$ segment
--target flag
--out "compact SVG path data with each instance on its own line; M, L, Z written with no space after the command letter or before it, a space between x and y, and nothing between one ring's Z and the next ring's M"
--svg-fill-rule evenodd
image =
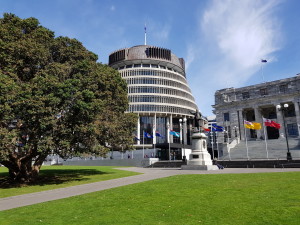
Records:
M146 132L144 132L144 137L147 138L152 138L154 137L150 134Z
M204 131L210 132L211 130L207 128L204 128L203 127Z
M273 127L277 129L280 129L281 125L280 124L273 121L269 119L263 118L263 123L264 121L265 126Z
M163 138L163 137L157 130L155 134L158 138L159 137Z
M248 121L244 120L244 124L245 128L252 129L254 129L254 127L253 123Z
M244 120L244 124L245 128L257 130L261 129L261 124L260 123L252 122L251 122Z
M136 141L140 141L140 139L139 138L135 136L134 138Z
M175 137L180 137L180 134L179 133L172 130L170 130L170 135L177 136Z
M267 60L263 59L260 61L263 63L267 63Z
M257 130L261 129L261 124L259 123L253 122L252 125L253 123L253 128L251 128Z
M220 126L219 126L216 124L212 124L212 129L213 131L222 132L224 131L224 127Z

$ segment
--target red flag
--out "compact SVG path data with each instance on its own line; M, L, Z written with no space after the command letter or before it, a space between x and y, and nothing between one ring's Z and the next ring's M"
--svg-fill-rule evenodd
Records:
M272 120L263 118L263 123L264 121L265 126L273 127L277 129L280 129L281 125L280 124L273 121Z
M271 122L273 123L271 123L273 127L277 128L275 129L280 129L281 125L280 124L273 121Z

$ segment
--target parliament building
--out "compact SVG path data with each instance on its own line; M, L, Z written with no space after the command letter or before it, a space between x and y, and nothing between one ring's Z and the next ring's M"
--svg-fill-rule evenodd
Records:
M127 82L128 90L129 107L127 111L137 113L139 116L136 132L136 147L139 148L145 147L150 148L160 148L161 150L157 152L159 158L164 159L169 159L167 148L171 148L174 159L180 159L185 155L184 148L191 148L191 143L190 136L193 117L193 113L198 109L188 84L185 71L185 63L183 58L179 58L168 49L146 45L140 45L129 48L120 49L110 54L109 59L109 66L119 71L123 79ZM183 134L178 137L169 135L170 130ZM144 134L145 132L153 136L153 138L145 138ZM155 136L157 131L161 137Z
M297 74L296 76L289 78L238 88L228 88L216 91L215 96L214 112L216 115L216 123L221 126L225 127L226 132L219 138L223 138L223 141L217 140L220 142L226 142L234 139L245 140L245 138L250 139L264 139L265 135L267 139L278 139L280 136L285 137L284 125L285 123L287 130L287 135L290 137L299 137L300 115L299 111L300 93L300 74ZM254 122L263 123L263 118L269 119L282 125L279 130L273 127L266 127L266 132L262 129L260 130L244 129L244 120Z

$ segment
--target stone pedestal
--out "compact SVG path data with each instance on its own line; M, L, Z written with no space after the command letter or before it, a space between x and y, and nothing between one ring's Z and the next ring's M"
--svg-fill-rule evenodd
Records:
M192 152L189 156L189 158L187 162L187 165L182 165L181 169L190 170L218 170L218 167L212 164L211 156L210 155L207 150L207 136L203 133L197 132L192 135Z

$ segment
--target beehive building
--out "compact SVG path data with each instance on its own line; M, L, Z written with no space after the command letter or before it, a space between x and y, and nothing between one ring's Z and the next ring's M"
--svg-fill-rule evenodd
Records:
M185 70L185 63L183 58L179 58L168 49L145 45L140 45L129 48L120 49L110 54L109 59L109 66L119 71L123 79L125 79L128 85L128 91L129 105L128 112L133 112L139 114L139 120L137 125L136 134L137 139L136 143L136 147L149 147L155 145L156 148L164 149L169 145L172 149L172 153L177 159L181 158L184 154L182 150L190 144L189 140L193 115L197 108L195 101L187 82ZM180 137L170 136L168 130L173 130L182 134ZM161 158L168 158L167 152L159 152ZM153 136L153 138L144 138L144 132ZM157 131L162 137L155 136Z

